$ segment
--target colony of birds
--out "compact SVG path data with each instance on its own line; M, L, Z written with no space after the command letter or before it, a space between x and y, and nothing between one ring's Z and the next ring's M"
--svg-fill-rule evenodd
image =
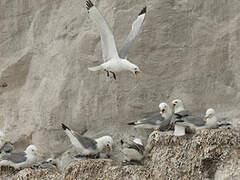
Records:
M159 110L161 111L154 114L147 118L128 123L129 126L133 126L135 128L141 128L152 129L162 131L173 131L173 135L178 136L184 136L186 133L185 129L190 129L194 131L205 129L227 128L231 128L231 124L227 122L218 122L214 108L207 109L205 116L201 117L194 116L190 111L185 109L182 99L177 99L172 102L170 106L167 103L163 102L159 104ZM130 62L126 59L127 57L128 50L134 39L140 30L144 20L146 12L146 6L142 9L137 18L132 25L132 29L129 34L119 54L116 48L114 37L108 25L99 11L90 0L86 0L86 7L90 17L96 24L100 32L101 38L102 53L104 61L101 65L89 68L90 71L97 71L101 70L106 72L109 78L111 73L113 78L116 79L116 73L123 71L131 71L136 77L141 72L138 66ZM15 152L13 144L6 140L4 133L0 131L0 166L11 166L17 169L28 167L35 168L56 168L57 164L55 159L50 158L45 161L37 162L39 154L36 146L30 145L22 152ZM90 158L111 158L111 153L114 142L112 136L104 136L95 139L83 136L71 129L69 127L62 123L62 128L63 130L69 138L72 145L78 153L78 154L74 156L75 159ZM134 138L131 143L121 140L122 148L122 152L125 156L123 161L123 165L128 164L141 164L146 155L144 146L140 138Z

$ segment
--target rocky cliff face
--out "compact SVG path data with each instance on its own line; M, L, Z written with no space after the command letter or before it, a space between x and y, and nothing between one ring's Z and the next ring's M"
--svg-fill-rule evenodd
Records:
M118 74L117 80L107 79L105 73L88 72L87 67L100 64L102 60L101 53L100 36L93 22L89 19L85 8L84 1L76 0L67 1L61 0L43 0L39 1L27 0L1 0L0 5L0 127L15 144L19 148L23 148L30 143L34 143L44 155L54 154L62 152L68 148L69 143L59 124L63 122L81 133L87 131L86 135L94 137L106 134L113 135L116 141L121 137L132 135L138 135L146 138L147 133L143 130L134 130L124 125L129 121L141 118L146 114L158 110L158 104L163 101L170 101L176 98L181 98L185 103L186 107L198 113L202 113L209 107L215 108L221 117L228 117L236 126L240 126L238 122L240 102L239 94L240 78L240 63L239 59L240 47L240 0L218 0L199 1L191 0L149 0L145 1L129 0L122 1L110 0L93 1L100 10L113 30L116 42L119 49L127 36L133 21L140 10L146 5L148 10L144 25L141 32L137 37L129 52L129 59L143 69L144 74L137 80L129 73Z
M72 163L62 172L53 169L37 170L25 169L13 175L9 175L9 170L6 174L1 173L1 178L24 179L64 179L68 180L79 179L85 180L94 179L124 179L128 180L169 179L195 179L236 180L240 178L240 132L238 128L233 130L203 130L199 131L195 134L182 137L175 137L169 132L160 132L154 131L150 136L148 140L147 149L148 153L144 161L143 166L131 165L124 166L118 165L113 161L105 159L91 160L82 160Z

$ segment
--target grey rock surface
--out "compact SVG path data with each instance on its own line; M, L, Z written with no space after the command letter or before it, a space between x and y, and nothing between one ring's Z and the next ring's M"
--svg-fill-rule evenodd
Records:
M132 23L141 9L146 5L148 10L144 24L140 33L135 40L129 52L128 58L140 67L144 73L136 80L131 73L118 74L116 80L106 78L106 74L101 72L89 72L86 68L102 63L100 36L94 24L89 18L83 1L77 0L66 1L62 0L42 0L38 1L28 0L12 0L10 1L0 1L0 85L0 120L0 128L4 130L17 149L23 149L29 144L34 143L44 155L61 153L68 149L70 143L59 125L62 121L80 133L87 131L85 135L92 137L97 137L105 134L113 136L117 142L122 136L135 135L145 138L149 132L142 130L136 130L126 126L127 122L139 119L151 112L158 111L158 104L163 101L170 102L176 98L181 98L185 102L185 106L197 113L203 113L207 108L212 107L217 110L219 117L227 117L235 126L239 126L239 119L240 95L239 91L240 81L240 10L240 0L208 0L203 1L187 0L127 0L123 1L115 0L109 0L93 1L103 14L113 31L118 49L127 37Z

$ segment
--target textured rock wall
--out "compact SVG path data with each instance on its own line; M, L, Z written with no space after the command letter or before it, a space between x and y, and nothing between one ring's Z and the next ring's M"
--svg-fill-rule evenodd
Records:
M127 136L127 133L145 136L146 132L142 130L134 130L125 126L126 122L140 118L151 111L158 111L158 104L163 101L170 101L178 97L183 99L187 107L199 113L210 107L215 108L220 115L228 116L237 126L239 114L238 110L240 105L239 91L240 81L240 63L239 59L240 47L240 0L205 0L201 1L189 0L123 0L102 0L93 1L100 10L110 25L114 33L117 45L120 48L130 30L132 22L140 10L147 4L148 11L143 28L130 50L128 59L140 66L144 73L137 81L130 73L119 74L116 81L112 79L108 80L105 73L88 72L87 67L102 63L100 37L94 23L89 19L85 8L84 1L78 0L65 1L61 0L42 0L38 1L30 0L0 0L0 83L6 82L8 86L0 88L0 128L5 130L10 139L15 142L18 148L22 148L31 143L37 144L43 154L51 151L55 153L65 151L69 142L60 127L60 122L64 122L80 132L87 131L87 135L94 137L108 133L118 139L118 137Z
M240 132L238 128L233 130L202 130L193 135L189 135L182 137L176 137L169 133L155 131L149 136L147 147L148 153L144 161L143 166L131 165L124 166L118 165L114 161L105 159L91 160L81 160L70 164L62 173L56 170L37 170L25 169L11 176L6 173L2 177L6 177L16 179L64 179L68 180L79 179L84 180L101 179L116 180L120 179L129 180L146 180L151 179L156 180L160 179L162 180L169 179L173 180L184 179L189 179L194 180L198 179L237 180L240 178Z

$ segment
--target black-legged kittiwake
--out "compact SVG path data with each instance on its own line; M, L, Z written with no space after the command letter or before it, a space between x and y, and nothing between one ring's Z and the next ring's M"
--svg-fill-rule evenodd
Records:
M208 108L204 117L205 123L203 125L199 126L195 126L196 129L213 129L217 128L218 125L217 118L215 115L215 110L211 108L209 108L209 110Z
M159 104L160 114L159 112L155 113L149 117L145 118L144 119L133 122L128 123L128 125L132 125L136 128L156 129L164 130L163 131L168 129L169 128L172 114L172 110L171 109L167 103L164 102Z
M90 17L96 24L100 32L101 38L102 53L104 61L105 62L100 65L95 67L87 68L91 71L96 71L103 70L107 72L107 76L109 77L109 73L113 74L114 79L116 79L116 77L115 73L123 71L129 71L133 72L136 76L137 79L137 74L141 72L138 66L134 64L127 60L127 56L128 50L134 39L140 30L141 26L143 23L146 12L146 7L144 7L138 15L137 19L133 22L132 27L132 29L119 54L118 53L115 42L113 34L108 25L99 11L93 4L90 0L86 0L86 7L88 11Z
M136 138L134 138L133 142L129 143L125 142L122 140L121 141L122 147L123 145L123 151L122 149L123 154L126 156L126 160L125 158L124 163L136 163L134 162L140 163L141 161L144 157L144 153L145 149L141 140L142 139Z
M111 151L112 149L113 141L112 137L108 136L103 136L99 138L93 139L88 137L82 136L76 132L72 130L68 127L62 123L62 127L65 132L68 136L72 144L80 154L80 156L85 156L92 157L96 155L101 152L105 147L106 151Z
M25 151L21 152L14 152L7 154L3 155L1 158L0 162L0 166L11 166L15 168L16 169L22 168L29 167L34 163L36 162L38 154L36 146L32 145L29 145L26 149Z
M205 122L203 118L201 117L196 117L191 114L190 111L184 109L184 106L182 100L178 99L177 99L173 101L172 100L172 104L174 112L173 114L172 121L175 125L174 126L174 135L177 136L181 136L185 135L185 128L188 127L192 128L199 127L205 125Z
M217 119L215 110L212 108L208 108L210 109L207 109L204 119L205 120L205 124L204 125L200 127L196 127L196 129L212 129L221 128L225 128L229 129L232 128L232 124L230 122L224 121L218 122L218 119Z

